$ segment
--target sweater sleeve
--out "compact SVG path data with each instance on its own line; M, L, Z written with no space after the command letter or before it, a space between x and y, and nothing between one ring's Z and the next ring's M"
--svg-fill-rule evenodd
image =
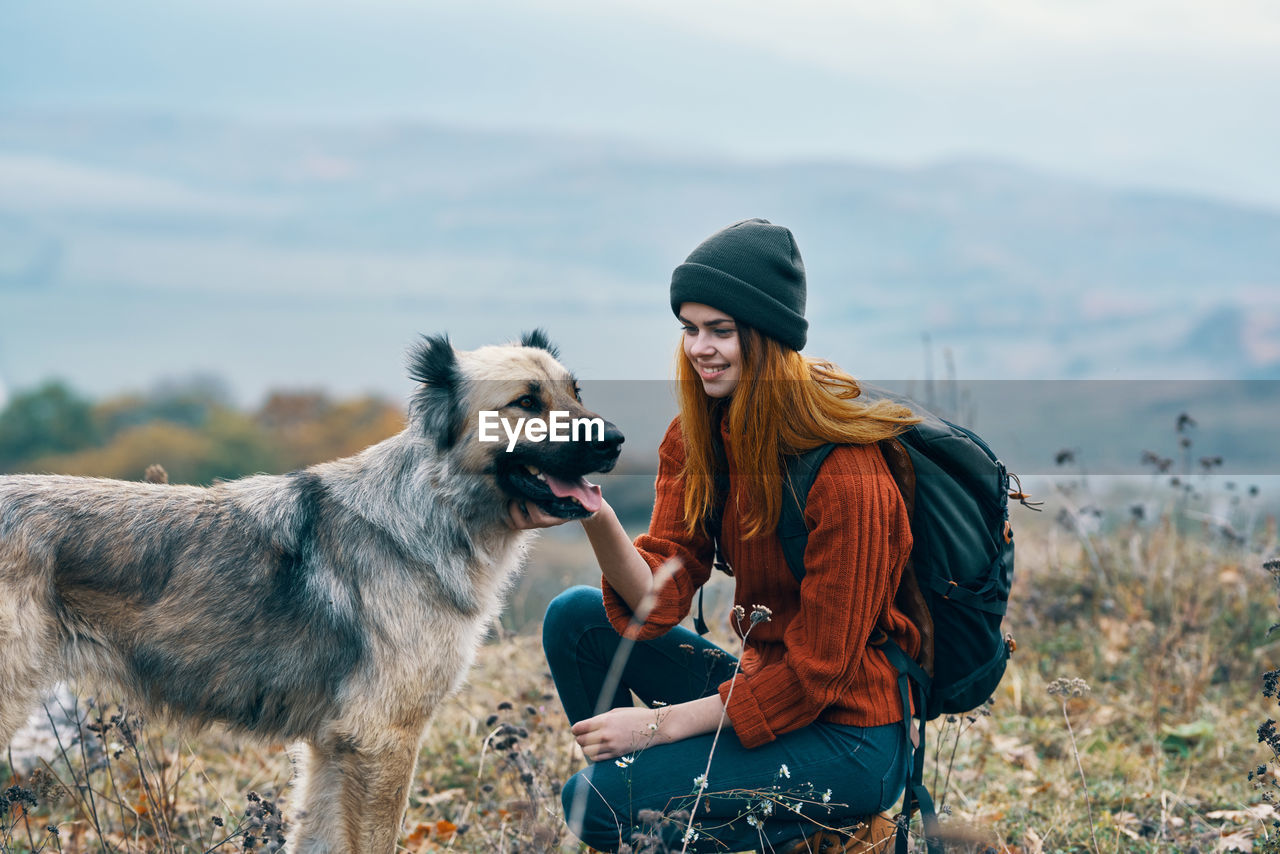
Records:
M806 572L800 587L800 608L783 633L784 657L721 685L719 691L735 731L743 745L750 749L812 722L848 688L864 663L868 641L880 615L890 606L911 546L911 533L902 497L874 446L840 446L824 462L807 500L805 518L810 531L804 558Z
M635 539L635 547L654 572L668 560L674 558L681 564L671 578L657 591L655 603L637 639L645 640L662 635L681 621L689 612L694 594L709 578L714 550L709 537L701 534L691 535L686 531L683 519L683 472L685 456L678 417L670 425L659 448L659 464L655 488L655 502L649 530ZM602 589L606 611L612 625L621 634L629 628L632 615L630 608L602 576Z

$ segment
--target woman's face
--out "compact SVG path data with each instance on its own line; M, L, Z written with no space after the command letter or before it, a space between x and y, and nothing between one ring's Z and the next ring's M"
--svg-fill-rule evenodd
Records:
M681 305L679 315L683 330L683 351L701 379L706 395L715 398L727 398L733 393L741 374L741 354L738 330L733 318L721 311L701 303L687 302Z

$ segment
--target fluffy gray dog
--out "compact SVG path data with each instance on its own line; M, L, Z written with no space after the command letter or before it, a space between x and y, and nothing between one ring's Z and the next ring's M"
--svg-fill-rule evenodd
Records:
M43 693L63 677L123 695L170 719L199 726L216 723L264 740L298 742L291 851L390 854L395 848L421 736L438 703L458 686L523 557L529 535L505 524L510 500L533 502L551 514L578 518L599 508L600 492L582 476L612 469L623 438L615 427L582 407L576 385L540 331L515 344L456 352L444 336L424 339L410 354L411 377L418 382L405 431L354 456L281 476L255 476L206 488L55 476L0 476L0 748L5 745ZM572 435L526 428L558 419L573 421ZM504 424L497 441L481 427Z

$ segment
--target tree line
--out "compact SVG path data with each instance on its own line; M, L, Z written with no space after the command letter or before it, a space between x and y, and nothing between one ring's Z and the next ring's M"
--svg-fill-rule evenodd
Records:
M58 379L15 394L0 414L0 473L51 473L139 480L149 465L161 464L174 483L204 484L260 472L281 473L356 452L399 431L404 426L403 407L372 395L338 400L320 391L279 391L270 393L257 409L238 408L218 380L198 379L178 384L161 385L145 394L123 394L94 401Z

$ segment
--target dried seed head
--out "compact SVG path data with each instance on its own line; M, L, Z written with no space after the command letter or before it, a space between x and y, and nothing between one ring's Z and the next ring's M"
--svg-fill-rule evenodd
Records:
M642 825L657 825L661 823L663 819L663 815L660 811L652 809L640 809L637 814L638 819Z
M1089 695L1091 691L1090 687L1083 679L1060 677L1049 684L1046 691L1051 695L1060 696L1064 699L1070 697L1084 697Z

